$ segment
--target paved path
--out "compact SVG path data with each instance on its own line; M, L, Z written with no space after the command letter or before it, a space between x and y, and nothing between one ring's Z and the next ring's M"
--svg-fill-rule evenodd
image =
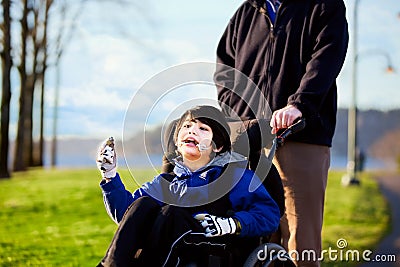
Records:
M388 201L389 203L392 215L392 229L390 233L374 251L372 258L376 255L379 255L379 257L387 257L390 255L395 255L396 259L396 262L371 262L361 265L360 267L400 267L400 174L396 175L392 174L393 175L384 175L376 177L376 181L377 180L381 188L382 192Z

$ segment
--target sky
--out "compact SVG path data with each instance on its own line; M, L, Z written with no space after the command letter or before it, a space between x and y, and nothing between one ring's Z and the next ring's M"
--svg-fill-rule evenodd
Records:
M181 0L159 1L151 0L137 5L124 6L94 3L87 4L76 23L77 30L62 59L59 107L58 133L60 137L106 138L111 135L121 138L143 128L143 122L149 127L174 116L189 105L205 102L215 105L216 93L207 75L213 75L210 66L215 60L215 51L220 37L233 13L243 0L221 0L185 1ZM379 1L361 0L358 7L358 21L359 65L357 95L357 103L361 109L378 109L385 110L400 108L400 20L398 16L400 10L400 2L396 0L385 0L382 6ZM351 37L347 59L338 80L339 108L349 107L352 78L352 36L354 0L346 0L348 22ZM51 137L52 131L55 84L54 76L55 70L50 68L46 82L48 90L46 96L46 118L45 131L47 138ZM195 77L190 73L180 73L180 67L187 65L202 69L203 77ZM147 87L154 81L164 83L168 89L154 92ZM387 54L398 73L392 74L384 73L387 63ZM11 136L16 134L16 113L12 114ZM18 98L14 92L12 102L17 104ZM194 85L185 79L189 77L195 81ZM184 84L177 84L178 80Z

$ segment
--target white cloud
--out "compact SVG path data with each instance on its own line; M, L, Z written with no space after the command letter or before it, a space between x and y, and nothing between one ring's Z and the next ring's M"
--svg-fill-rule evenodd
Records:
M110 30L109 24L103 32L99 26L92 30L90 25L81 25L79 29L81 39L71 45L64 57L62 67L63 73L60 96L61 114L60 124L82 117L81 122L75 129L77 134L99 135L107 131L103 126L113 119L112 127L121 128L121 123L135 93L156 75L175 65L195 61L203 61L214 62L216 44L230 17L242 1L216 1L207 0L201 3L201 8L193 12L195 6L187 2L175 1L181 7L177 10L171 2L159 2L151 16L155 18L157 28L147 31L124 18L126 25L136 38L128 38ZM360 32L360 50L377 44L390 48L394 63L400 62L399 53L400 42L398 37L399 27L387 27L385 20L398 5L397 1L391 0L389 9L376 9L377 3L373 4L366 1L360 2ZM172 75L159 80L159 84L153 88L147 88L135 107L131 120L142 120L143 116L140 111L157 101L157 105L151 118L167 114L187 100L205 97L201 90L178 90L171 92L169 97L160 98L160 91L169 89L172 82L178 78ZM349 101L351 86L351 46L350 44L348 57L339 79L339 107L346 107ZM359 78L363 80L363 93L359 95L361 104L366 107L378 105L367 96L374 90L368 81L369 74L361 73ZM399 97L391 97L385 102L391 106L400 106ZM347 10L350 27L352 23L352 2L347 0ZM48 107L52 107L53 97L51 93L46 95ZM377 72L380 68L367 59L363 64L369 64ZM383 84L388 82L382 75L374 77ZM392 80L389 84L382 87L394 88ZM108 116L104 110L108 108L112 109ZM371 10L375 10L374 17L370 15ZM74 134L71 127L67 134ZM215 98L214 94L207 97Z
M90 85L90 84L83 87L85 88L63 88L63 89L60 95L60 107L78 108L92 108L96 107L108 109L125 110L129 102L129 98L126 98L126 95L120 93L116 90L109 89L102 87L98 87L98 84Z

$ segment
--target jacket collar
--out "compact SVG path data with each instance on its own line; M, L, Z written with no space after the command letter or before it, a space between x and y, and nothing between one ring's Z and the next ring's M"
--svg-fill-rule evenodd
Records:
M178 157L174 159L175 166L173 172L179 177L192 175L193 173L200 172L210 167L224 167L226 164L231 163L240 163L244 168L247 164L247 158L242 155L235 152L225 152L218 155L206 165L193 172L190 170L184 165L181 157Z
M266 0L247 0L247 2L248 2L254 7L261 12L265 12L266 8ZM281 4L282 3L286 0L280 0ZM262 11L263 10L265 11Z

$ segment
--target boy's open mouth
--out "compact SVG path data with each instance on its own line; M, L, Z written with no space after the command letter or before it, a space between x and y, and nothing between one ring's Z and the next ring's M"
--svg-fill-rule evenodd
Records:
M189 138L182 141L182 143L188 144L192 144L196 145L199 143L197 141L191 138Z

